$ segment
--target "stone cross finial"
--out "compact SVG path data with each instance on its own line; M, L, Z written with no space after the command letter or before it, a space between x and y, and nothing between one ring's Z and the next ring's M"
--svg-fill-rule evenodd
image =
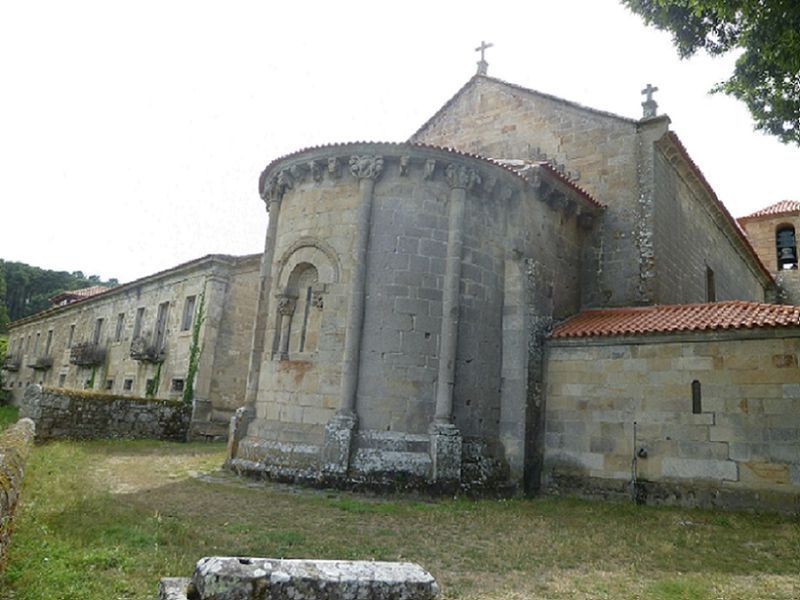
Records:
M485 59L485 50L493 46L493 43L487 43L484 41L482 41L480 46L474 50L481 53L481 59L477 63L478 67L477 74L482 75L486 75L488 68L488 64Z
M653 93L659 90L659 88L655 87L648 83L641 93L646 96L646 100L642 102L643 112L643 118L651 118L656 116L657 112L657 104L653 99Z

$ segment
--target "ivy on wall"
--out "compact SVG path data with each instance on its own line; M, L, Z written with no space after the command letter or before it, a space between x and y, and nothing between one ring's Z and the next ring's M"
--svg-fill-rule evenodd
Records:
M186 378L182 396L183 401L188 404L192 402L194 397L194 383L199 365L199 361L203 348L200 342L200 333L201 327L206 318L205 311L205 285L202 293L201 293L192 328L192 340L189 353L189 360Z

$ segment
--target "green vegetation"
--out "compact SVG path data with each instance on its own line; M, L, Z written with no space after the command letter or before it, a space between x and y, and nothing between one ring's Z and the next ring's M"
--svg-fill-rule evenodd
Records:
M800 144L800 3L795 0L622 0L625 5L644 19L646 23L670 32L680 56L685 58L702 49L714 56L734 51L740 52L733 75L726 81L715 87L713 91L725 93L745 102L753 117L757 128L777 137L786 143Z
M153 599L159 577L189 574L198 558L212 554L415 561L432 572L443 587L443 599L612 598L676 599L681 598L795 598L800 584L800 523L796 518L597 503L558 498L498 501L445 500L431 503L417 498L386 499L278 485L242 483L231 475L215 471L225 456L222 444L173 444L157 442L53 442L35 447L27 465L22 502L18 510L7 569L0 577L0 598L19 600L76 598L91 599Z
M0 332L6 331L8 322L28 316L51 307L50 298L62 292L98 285L110 287L119 284L116 278L103 281L96 275L85 276L81 271L69 272L43 269L18 262L11 262L0 260Z
M8 348L8 337L0 334L0 367L4 363ZM0 407L4 404L8 398L9 392L5 389L5 385L3 380L4 372L1 368L0 371Z
M18 408L13 406L0 406L0 431L15 423L18 418Z
M156 371L153 378L147 382L145 393L147 398L151 399L155 397L158 391L160 384L160 379L162 366L162 362L158 362L156 367Z
M189 353L189 362L182 397L183 401L190 405L194 396L194 382L199 365L199 360L203 349L200 343L200 333L201 327L205 319L205 287L202 293L201 293L192 328L192 341Z

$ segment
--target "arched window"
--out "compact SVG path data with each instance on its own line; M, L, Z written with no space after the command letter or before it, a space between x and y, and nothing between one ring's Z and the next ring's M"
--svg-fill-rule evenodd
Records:
M304 262L296 265L289 276L286 288L278 297L277 316L278 322L276 328L278 342L276 350L281 360L287 360L292 354L314 352L317 348L322 305L322 288L319 284L318 272L314 265Z
M776 246L778 270L798 269L797 249L796 245L795 228L790 225L780 225L776 231Z

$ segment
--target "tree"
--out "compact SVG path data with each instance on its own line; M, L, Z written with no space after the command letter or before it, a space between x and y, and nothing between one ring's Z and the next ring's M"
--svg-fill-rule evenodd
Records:
M796 0L622 0L625 5L644 19L646 23L670 32L680 57L687 58L701 48L714 56L738 49L742 51L731 77L713 88L713 92L722 92L745 102L755 121L755 127L778 137L785 143L800 144L800 2Z

